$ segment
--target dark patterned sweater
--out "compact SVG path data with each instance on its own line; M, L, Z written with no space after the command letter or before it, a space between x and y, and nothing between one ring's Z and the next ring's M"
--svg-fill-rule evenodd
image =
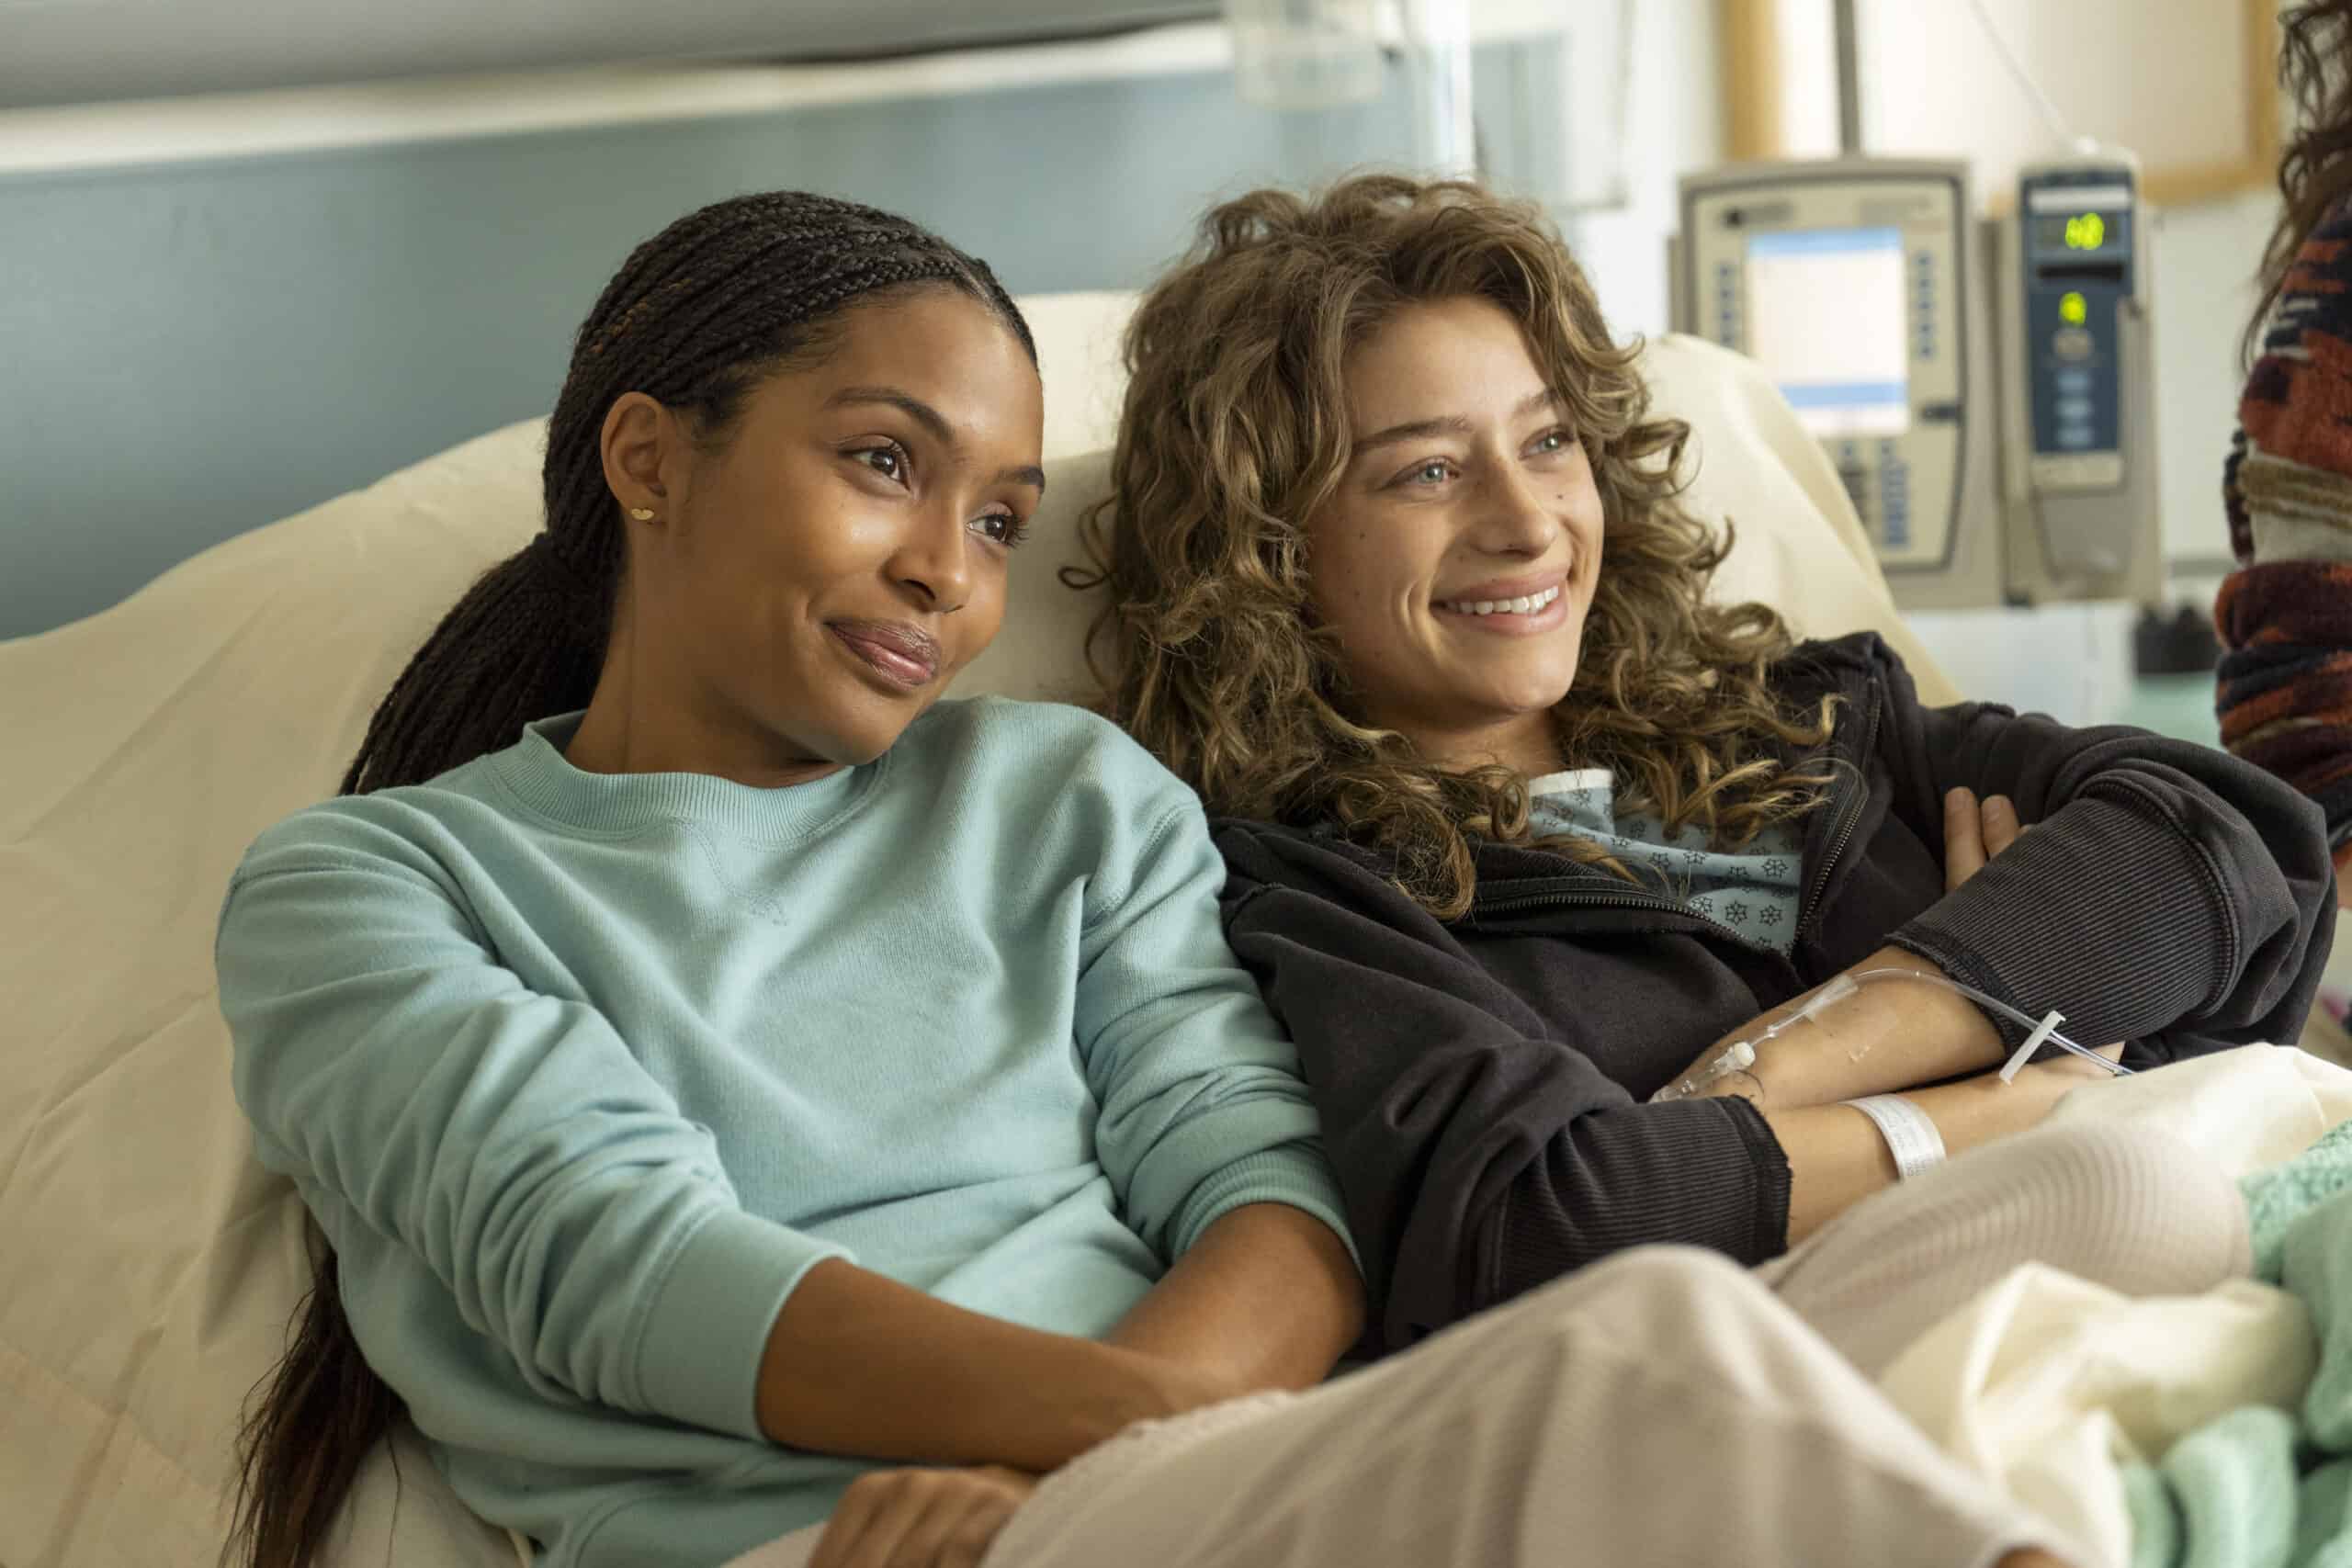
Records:
M2233 554L2240 565L2218 595L2216 620L2224 648L2216 694L2222 737L2229 750L2279 775L2322 806L2337 864L2352 862L2352 204L2339 204L2314 231L2295 257L2242 396L2239 424L2224 470L2223 489Z

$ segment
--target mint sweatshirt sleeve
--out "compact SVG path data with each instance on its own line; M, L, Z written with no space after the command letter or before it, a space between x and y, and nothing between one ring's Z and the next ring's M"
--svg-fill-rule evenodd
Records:
M1077 1013L1079 1043L1100 1109L1097 1155L1114 1185L1129 1224L1166 1259L1180 1257L1221 1215L1245 1204L1272 1201L1296 1207L1323 1221L1354 1250L1295 1051L1224 938L1217 899L1226 869L1189 791L1182 801L1138 823L1133 840L1106 845L1090 902Z
M232 883L215 946L222 1005L234 1042L234 1084L265 1164L292 1176L348 1263L390 1247L421 1260L451 1293L465 1322L505 1348L535 1388L749 1438L760 1437L753 1408L758 1362L782 1303L811 1265L842 1250L742 1212L707 1129L687 1120L594 1007L531 991L482 944L458 890L425 851L374 821L323 810L300 816L264 836Z

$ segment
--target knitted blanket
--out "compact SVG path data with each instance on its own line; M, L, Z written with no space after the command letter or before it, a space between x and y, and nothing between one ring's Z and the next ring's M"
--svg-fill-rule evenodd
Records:
M2132 1568L2352 1568L2352 1122L2335 1127L2296 1161L2245 1179L2257 1278L2283 1286L2303 1303L2318 1337L2321 1359L2295 1415L2266 1404L2233 1410L2178 1438L2154 1466L2126 1466L2123 1477L2135 1527Z
M2293 784L2322 805L2340 864L2352 858L2352 205L2332 211L2302 246L2289 272L2242 397L2237 431L2223 472L2223 494L2233 554L2243 567L2222 588L2214 617L2225 650L2218 672L2217 710L2226 748Z

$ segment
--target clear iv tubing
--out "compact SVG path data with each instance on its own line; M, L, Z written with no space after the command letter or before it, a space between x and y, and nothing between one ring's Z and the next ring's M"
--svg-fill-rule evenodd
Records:
M2057 1032L2055 1025L2064 1016L2054 1011L2039 1020L2008 1004L1941 974L1889 966L1839 975L1827 983L1796 1012L1774 1023L1753 1037L1734 1042L1708 1064L1651 1096L1652 1103L1681 1100L1699 1095L1723 1077L1753 1067L1758 1047L1857 991L1862 984L1879 980L1900 980L1938 984L2028 1028L2032 1032L2000 1072L2004 1082L2009 1081L2033 1050L2044 1043L2054 1044L2118 1076L2129 1076L2132 1070Z

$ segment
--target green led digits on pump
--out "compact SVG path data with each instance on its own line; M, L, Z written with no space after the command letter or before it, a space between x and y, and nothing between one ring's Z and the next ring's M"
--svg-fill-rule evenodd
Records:
M2103 245L2106 235L2106 227L2103 217L2095 211L2071 217L2065 221L2064 243L2067 248L2075 250L2096 251Z
M2081 326L2087 319L2087 303L2086 296L2081 291L2068 291L2060 298L2059 311L2062 321L2069 325Z

